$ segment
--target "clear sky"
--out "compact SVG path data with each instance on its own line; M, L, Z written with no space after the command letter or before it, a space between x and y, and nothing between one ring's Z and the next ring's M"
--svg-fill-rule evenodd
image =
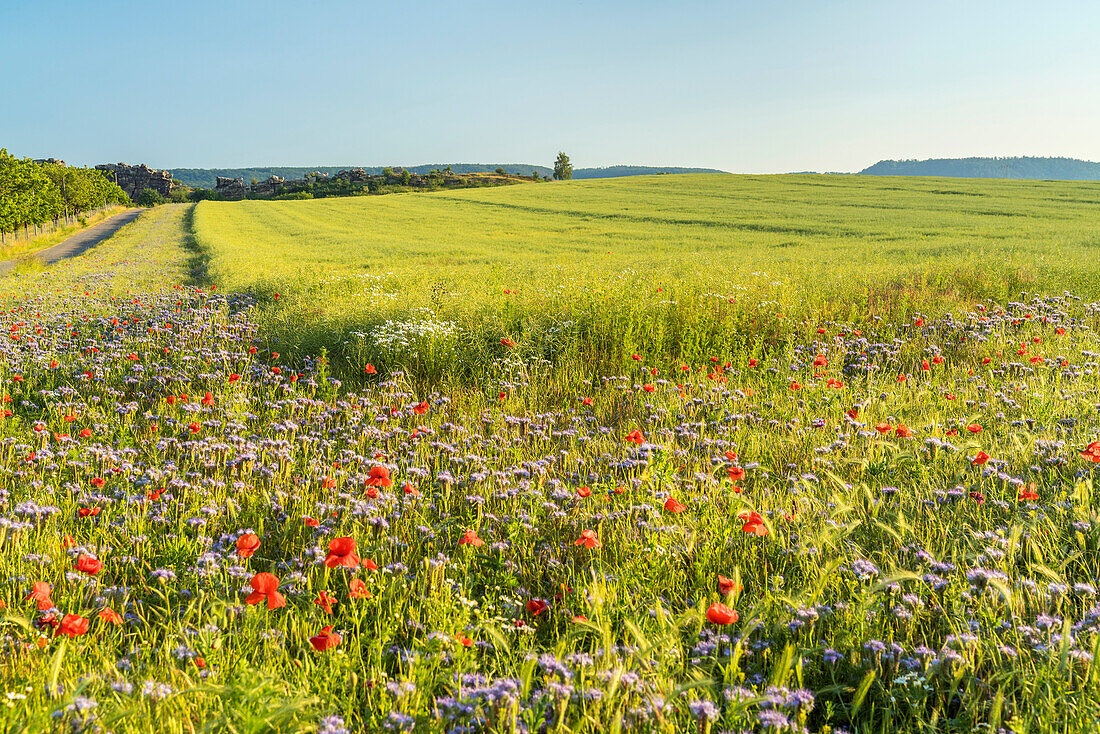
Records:
M158 168L269 165L367 165L475 162L551 164L558 150L567 151L577 167L617 164L708 166L736 172L856 171L882 158L957 157L975 155L1060 155L1100 161L1100 2L965 0L739 1L556 0L548 2L265 0L147 2L0 0L0 146L19 156L63 158L71 163L144 162Z

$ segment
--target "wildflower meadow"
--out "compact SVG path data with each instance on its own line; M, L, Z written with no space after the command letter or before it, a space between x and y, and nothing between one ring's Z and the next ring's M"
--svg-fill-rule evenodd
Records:
M360 199L167 205L148 211L101 246L50 268L25 268L0 283L1 606L0 730L7 732L821 732L1086 732L1100 728L1100 525L1094 483L1100 461L1100 293L1095 262L1096 184L815 177L667 176Z

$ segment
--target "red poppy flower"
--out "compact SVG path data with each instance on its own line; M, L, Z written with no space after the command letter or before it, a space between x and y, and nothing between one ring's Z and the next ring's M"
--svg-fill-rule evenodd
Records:
M895 432L898 437L907 438L912 437L912 430L903 424L900 424L896 427Z
M412 485L407 483L403 487L403 494L411 496L420 496L420 491Z
M472 529L467 529L459 542L459 545L470 545L476 547L480 547L484 545L484 541L479 537L476 531Z
M739 618L738 613L720 602L716 602L709 607L706 613L706 618L708 622L719 625L725 626L737 622Z
M250 558L260 546L260 540L258 535L247 533L240 536L236 542L236 547L238 555L242 558Z
M123 617L109 607L102 610L98 614L98 618L103 621L113 625L118 626L123 623Z
M388 487L392 486L393 482L390 476L389 469L381 465L371 466L366 483L367 486L378 487Z
M102 562L90 556L82 554L78 556L74 566L76 571L92 576L96 575L102 570L103 566Z
M643 385L643 390L648 393L650 393L654 392L656 388L654 385L650 384L646 383L648 384Z
M191 434L196 434L201 430L201 426L196 422L192 422L188 424L188 429Z
M638 354L633 354L632 356L632 360L637 361L641 361L642 357Z
M1080 454L1088 461L1095 463L1100 463L1100 441L1094 441L1087 446Z
M473 645L473 641L471 638L461 635L455 635L455 640L460 644L465 647L470 647Z
M320 606L327 614L332 615L332 606L338 602L337 598L326 591L323 590L319 592L318 597L314 600L314 604Z
M87 633L89 629L89 622L86 618L73 614L66 614L61 621L58 633L74 638Z
M743 467L739 466L734 466L727 469L728 476L731 481L739 481L745 478L745 471Z
M793 381L789 384L789 389L793 391L799 390L803 387L800 383Z
M582 399L582 405L586 406L590 406L593 405L593 401L591 397L586 397Z
M971 460L972 465L977 466L984 465L990 458L988 454L983 451L979 451L977 455Z
M208 391L206 391L203 398L201 399L201 403L208 406L213 405L214 399L212 393Z
M573 543L577 546L582 546L589 549L602 547L598 539L595 531L591 529L587 529L582 531L579 538Z
M413 409L414 414L418 415L422 415L429 411L430 406L427 401L422 401L414 406Z
M754 358L750 358L748 362L749 367L754 367L758 365L758 361Z
M672 513L679 513L685 510L686 506L678 501L673 497L670 496L664 503L664 509Z
M732 579L719 575L718 580L720 594L727 595L735 591L740 592L743 590L743 586L737 583Z
M228 376L228 382L231 383L238 381L241 379L240 375L236 373L233 373Z
M526 607L527 612L537 617L538 616L549 609L549 605L545 600L539 599L533 599L526 602L525 609Z
M285 597L277 591L279 584L279 579L271 573L262 572L254 575L249 584L253 590L245 599L247 604L254 605L266 600L269 611L286 605Z
M100 513L102 508L98 507L94 507L90 508L78 508L78 516L83 518L84 517L90 517L98 516Z
M317 527L321 524L319 521L313 518L305 515L302 519L304 524L309 527Z
M812 363L814 367L823 367L828 365L828 359L823 355L816 355Z
M626 436L626 441L628 441L640 445L646 441L643 435L640 430L634 430Z
M317 651L322 652L339 645L343 638L338 634L333 632L333 626L329 625L322 628L322 630L319 634L309 638L310 643Z
M364 374L377 374L377 371L373 364L368 363L364 369Z
M893 429L891 425L887 423L879 423L875 427L876 431L882 434L890 433Z
M368 599L372 598L372 595L367 588L365 582L360 579L352 579L349 584L348 599Z
M768 534L768 529L761 515L754 511L742 511L737 517L743 521L742 532L747 533L755 534L759 536L764 536Z
M1018 501L1037 501L1039 498L1039 494L1035 491L1037 487L1036 483L1032 482L1028 487L1020 489L1018 497Z
M928 361L929 360L922 360L921 367L921 371L930 371L930 365Z
M55 606L50 597L52 589L49 583L39 581L32 586L32 591L27 595L26 600L35 600L40 611L49 609Z
M978 424L970 424L965 428L970 432L975 434L981 432L984 428Z
M500 341L501 344L506 347L511 348L515 347L516 343L509 338L503 337Z
M356 568L360 563L360 557L356 552L356 541L350 537L342 537L332 540L329 544L329 553L324 562L328 568L342 567Z
M592 490L586 486L582 486L577 489L577 495L581 498L586 498L592 495Z
M100 477L95 477L90 480L90 482L93 486L97 488L102 488L106 483L104 479Z

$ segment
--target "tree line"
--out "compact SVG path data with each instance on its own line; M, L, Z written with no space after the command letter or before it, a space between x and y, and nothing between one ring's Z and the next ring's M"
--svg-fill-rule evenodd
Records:
M36 225L85 212L110 204L130 204L128 196L101 171L86 168L68 167L58 163L47 162L39 163L27 158L20 159L8 153L6 149L0 148L0 231L12 231L20 227Z

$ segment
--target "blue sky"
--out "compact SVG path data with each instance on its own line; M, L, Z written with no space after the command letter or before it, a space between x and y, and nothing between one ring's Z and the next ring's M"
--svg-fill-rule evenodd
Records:
M142 162L161 168L266 165L372 165L450 162L518 162L550 165L558 149L567 151L576 166L639 164L708 166L736 172L859 171L879 159L988 155L1063 155L1100 161L1100 2L875 1L577 2L367 2L309 1L65 2L0 0L0 146L17 155L62 157L71 163Z

